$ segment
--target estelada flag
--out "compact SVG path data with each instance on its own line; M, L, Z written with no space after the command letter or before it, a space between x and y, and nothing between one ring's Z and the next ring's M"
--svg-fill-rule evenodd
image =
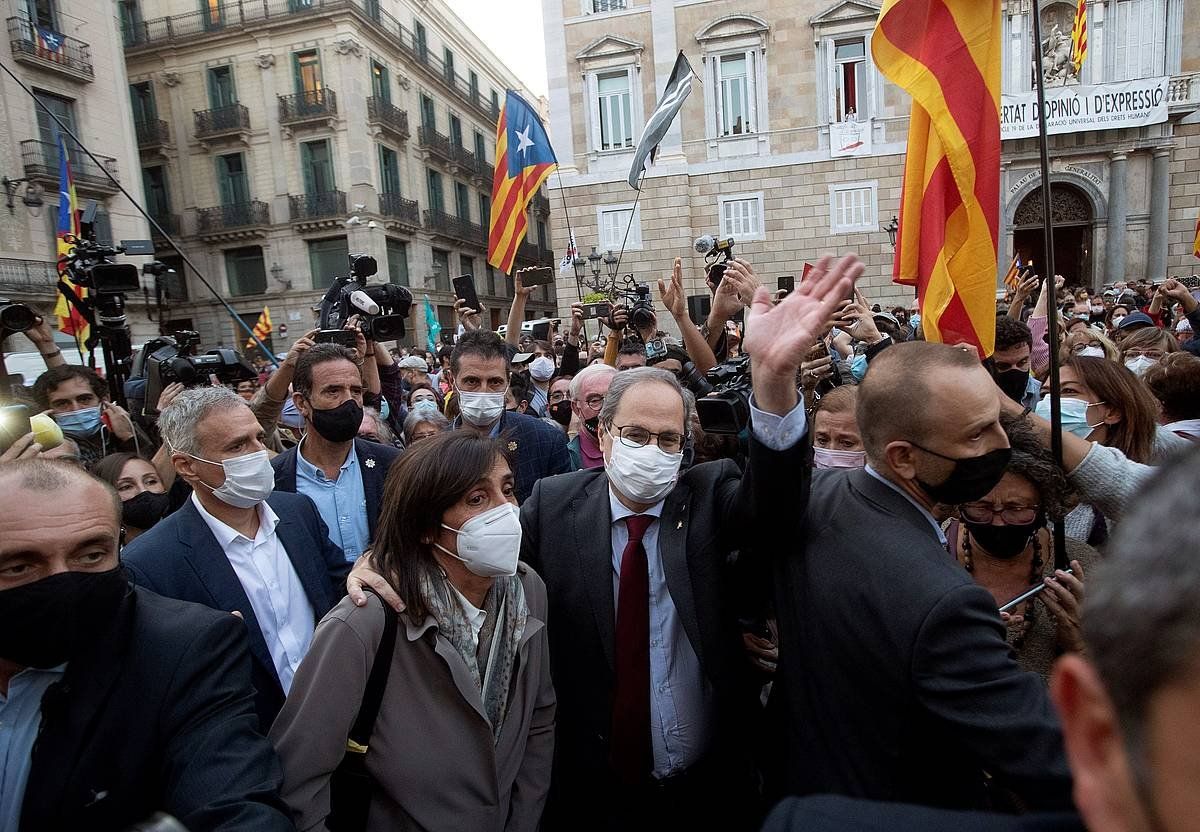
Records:
M510 275L517 251L527 232L527 205L556 166L556 158L541 120L529 104L514 91L508 90L498 118L495 168L488 239L488 263Z
M64 134L59 133L60 183L58 217L56 227L56 249L60 281L82 299L88 297L88 289L76 286L66 275L66 261L80 233L78 202ZM65 294L60 291L54 311L60 332L73 336L78 344L86 343L90 333L90 325L76 307L69 303Z
M1019 254L1013 257L1013 259L1003 281L1008 288L1015 290L1021 281L1019 276L1022 266Z
M265 305L253 329L254 336L260 341L264 343L273 331L273 327L269 310ZM246 349L250 349L256 346L254 338L249 338L245 344Z
M999 203L1001 35L1000 0L885 0L872 41L872 55L881 73L913 96L893 281L916 286L925 340L952 344L971 343L984 358L993 352L995 329L995 289Z
M1076 76L1080 73L1088 49L1087 26L1087 0L1078 0L1072 31L1072 60Z

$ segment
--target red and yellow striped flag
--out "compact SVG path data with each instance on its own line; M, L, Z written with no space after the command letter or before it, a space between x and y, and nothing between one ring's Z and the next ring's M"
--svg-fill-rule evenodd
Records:
M269 310L265 305L253 329L254 336L264 343L273 331L273 326ZM250 349L256 346L255 338L249 338L246 343L246 349Z
M881 73L913 96L893 281L916 286L925 340L952 344L971 343L984 358L993 352L995 329L995 288L999 204L1001 35L1000 0L885 0L872 41L873 58Z
M1200 216L1198 216L1195 231L1193 253L1195 257L1200 258Z
M1008 288L1015 290L1020 284L1020 276L1021 265L1020 256L1018 253L1013 259L1003 281Z
M1087 0L1078 0L1072 31L1072 58L1075 74L1079 74L1088 50L1087 25Z

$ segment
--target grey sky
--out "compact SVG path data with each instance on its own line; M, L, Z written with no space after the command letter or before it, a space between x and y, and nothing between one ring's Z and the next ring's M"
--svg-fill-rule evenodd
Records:
M546 73L541 4L540 0L446 0L452 9L527 86L534 95L547 95L548 87Z

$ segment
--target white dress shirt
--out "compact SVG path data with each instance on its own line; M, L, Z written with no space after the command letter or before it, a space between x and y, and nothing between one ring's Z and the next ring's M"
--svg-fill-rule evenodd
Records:
M460 606L471 629L473 651L478 652L480 634L485 623L487 614L485 610L476 607L447 579L446 583L450 587Z
M259 528L254 539L250 539L207 512L194 493L191 499L227 557L244 590L268 648L284 694L288 693L296 670L309 648L315 627L315 613L281 540L275 534L279 518L265 501L259 504Z

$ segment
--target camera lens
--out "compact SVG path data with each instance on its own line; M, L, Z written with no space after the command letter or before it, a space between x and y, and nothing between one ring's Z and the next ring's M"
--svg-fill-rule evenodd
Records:
M30 308L22 304L13 303L0 308L0 327L15 332L22 332L31 328L36 324L36 316Z

